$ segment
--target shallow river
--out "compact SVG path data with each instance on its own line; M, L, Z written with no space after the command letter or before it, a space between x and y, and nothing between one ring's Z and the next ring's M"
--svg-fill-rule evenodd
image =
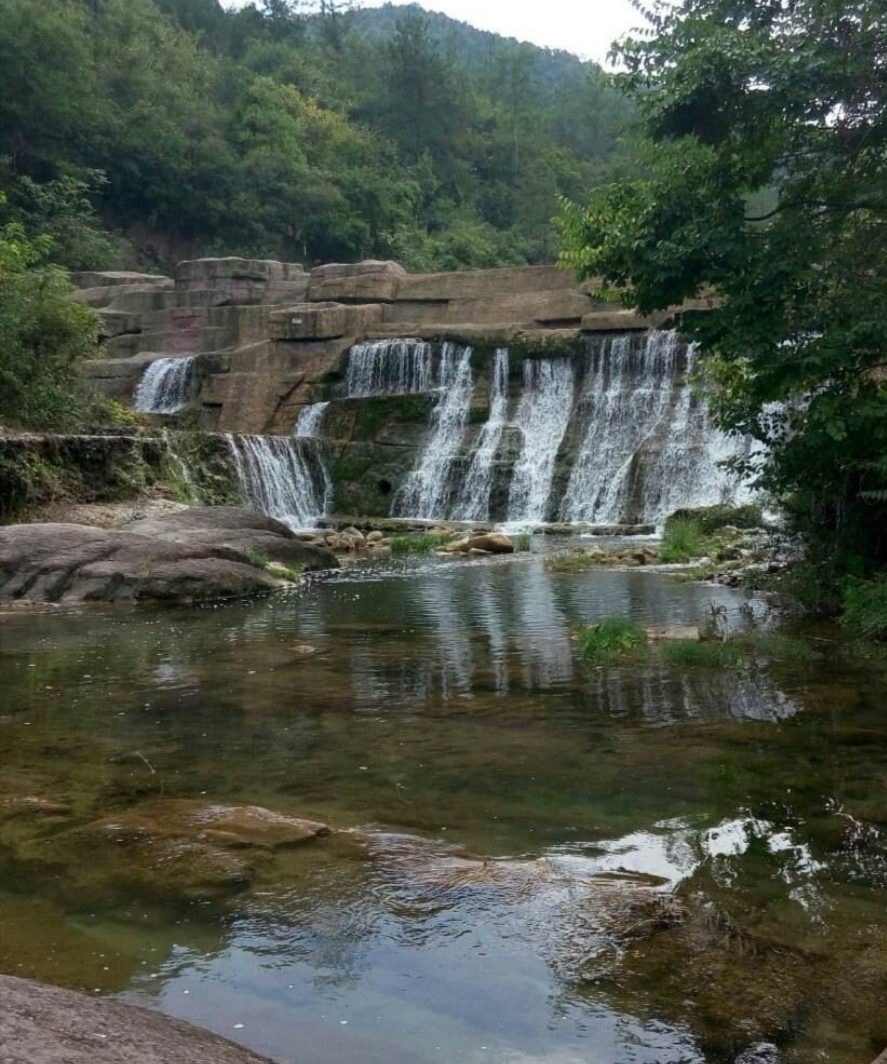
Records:
M199 1023L285 1063L726 1064L755 1041L775 1041L789 1064L868 1064L887 1043L887 675L883 661L854 658L826 631L783 643L739 669L589 668L576 663L571 635L576 624L615 615L650 624L760 624L767 609L737 593L637 571L549 574L537 555L504 561L392 561L341 572L263 601L196 610L84 609L3 618L1 963L6 971L127 998ZM292 848L247 855L249 870L237 884L195 885L165 850L145 869L145 844L90 828L103 818L158 808L171 799L254 805L326 822L341 833Z

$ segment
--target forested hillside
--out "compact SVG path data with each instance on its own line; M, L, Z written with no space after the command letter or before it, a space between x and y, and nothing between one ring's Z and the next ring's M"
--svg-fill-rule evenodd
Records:
M599 69L574 58L477 31L416 7L350 11L341 3L304 4L270 0L229 11L212 0L0 0L0 187L6 196L3 223L21 222L29 239L52 237L52 260L70 268L168 265L174 258L206 254L242 254L304 261L394 257L416 271L551 260L555 252L550 224L558 193L573 197L632 169L623 138L631 120L630 104L606 85Z

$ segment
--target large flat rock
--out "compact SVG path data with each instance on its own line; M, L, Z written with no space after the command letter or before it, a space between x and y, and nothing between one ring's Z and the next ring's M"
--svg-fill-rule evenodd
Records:
M268 1060L208 1032L148 1010L114 1001L99 999L4 974L0 979L0 1059L6 1064L95 1064L100 1061L116 1064L271 1064Z
M282 581L265 570L267 562L276 562L291 568L313 570L339 567L333 552L300 542L288 527L272 519L233 507L201 507L135 522L118 531L65 523L13 525L0 529L0 599L41 602L132 601L197 602L222 600L264 593L280 588Z

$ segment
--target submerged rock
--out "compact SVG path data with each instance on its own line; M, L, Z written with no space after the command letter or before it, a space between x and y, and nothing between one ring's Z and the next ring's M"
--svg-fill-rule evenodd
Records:
M78 830L80 834L114 837L119 841L148 838L164 838L209 840L218 845L237 849L255 847L273 850L281 846L292 845L331 834L331 829L324 823L287 816L259 806L210 805L186 799L169 799L146 804L122 814L94 822Z
M69 860L78 871L83 889L89 891L96 882L112 889L160 898L181 897L202 899L220 897L245 888L278 849L301 845L331 834L331 829L323 823L284 815L259 806L210 804L188 799L169 799L145 803L63 833L52 840L52 853L45 856L53 861Z
M11 526L0 529L0 598L41 602L131 601L164 601L181 602L212 601L268 592L282 585L264 566L273 561L291 568L314 569L338 567L338 561L331 552L301 543L287 527L272 519L233 507L200 507L132 523L119 530L110 530L72 524L40 524Z

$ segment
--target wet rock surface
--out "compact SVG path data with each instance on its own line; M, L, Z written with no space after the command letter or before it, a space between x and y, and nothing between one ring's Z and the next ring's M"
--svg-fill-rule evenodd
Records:
M272 519L233 507L201 507L135 522L115 531L66 523L10 526L0 529L0 599L52 602L149 601L176 602L212 601L269 592L283 583L264 568L268 561L306 570L337 567L338 563L330 551L301 543L287 527Z
M248 887L261 872L271 866L276 852L307 844L331 835L331 829L321 822L285 815L260 806L209 803L185 798L156 800L137 804L126 810L68 828L60 815L52 819L37 809L29 809L31 815L43 815L48 835L18 850L18 858L39 873L65 867L72 878L72 895L86 902L100 896L143 896L161 901L225 899ZM17 811L6 809L6 819Z
M515 552L515 546L510 537L502 533L486 533L479 535L470 535L442 547L439 552L447 554L510 554Z
M270 1064L267 1060L210 1033L139 1007L93 998L28 980L4 975L0 977L0 1056L6 1064L93 1064L98 1060L112 1061L116 1064Z

